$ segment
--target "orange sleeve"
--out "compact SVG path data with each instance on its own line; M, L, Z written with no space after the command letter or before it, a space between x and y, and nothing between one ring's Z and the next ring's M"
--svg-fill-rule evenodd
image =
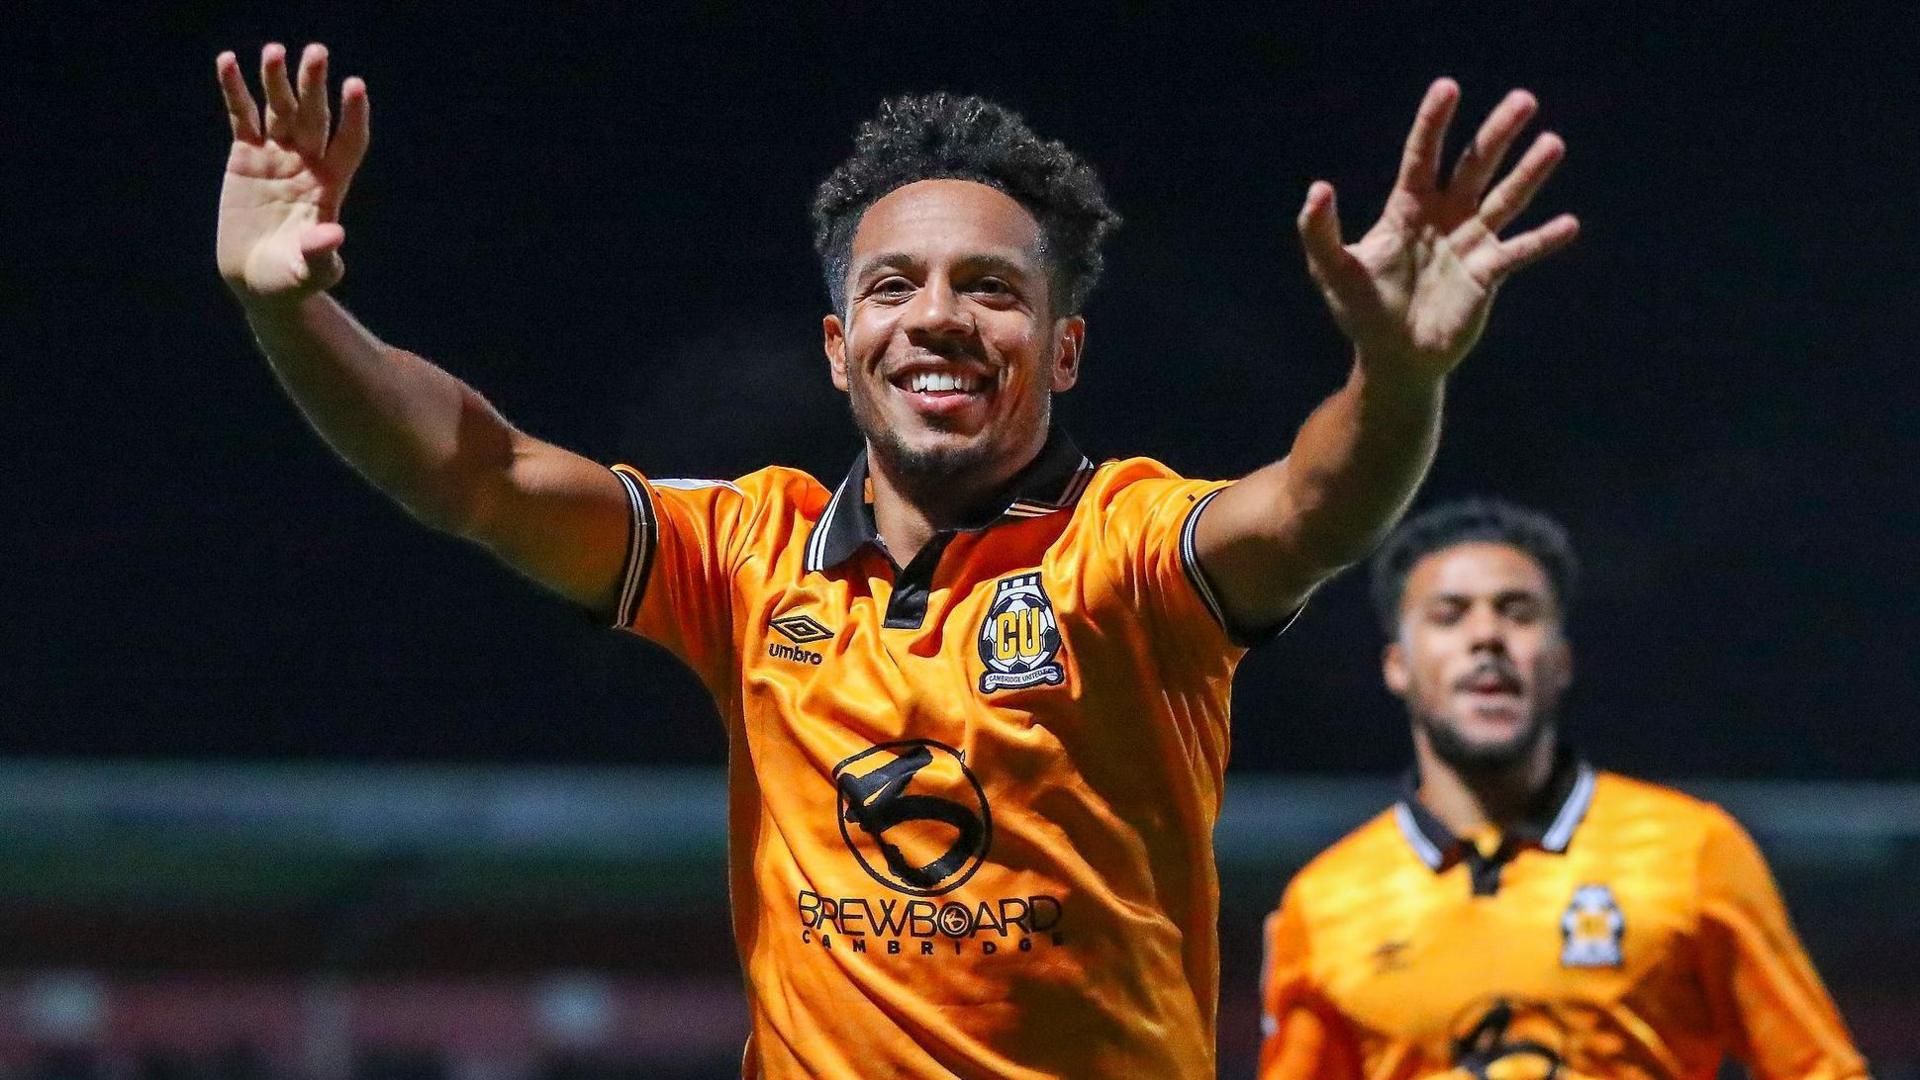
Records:
M1359 1054L1346 1023L1312 983L1309 967L1310 950L1306 925L1292 888L1279 909L1266 919L1262 991L1262 1017L1263 1041L1257 1080L1357 1080L1362 1075Z
M1715 812L1700 855L1701 977L1717 1027L1729 1052L1742 1061L1757 1080L1808 1078L1831 1080L1866 1076L1866 1067L1792 927L1778 888L1760 852L1743 828L1727 814Z
M741 481L650 480L622 464L613 470L627 488L633 511L628 558L614 624L659 643L688 665L713 690L723 685L735 659L732 622L732 580L744 531L761 501L749 479Z
M1232 638L1193 552L1192 526L1201 507L1231 482L1182 479L1143 458L1117 464L1110 481L1087 494L1101 501L1102 526L1097 546L1112 576L1121 602L1156 626L1177 635L1201 634L1204 639Z

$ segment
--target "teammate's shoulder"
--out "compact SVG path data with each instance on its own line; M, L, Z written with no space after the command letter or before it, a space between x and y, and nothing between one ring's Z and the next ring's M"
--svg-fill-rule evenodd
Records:
M1395 818L1395 808L1389 807L1352 830L1316 855L1297 873L1288 888L1289 895L1305 899L1309 894L1324 890L1347 892L1353 885L1379 879L1383 866L1411 856Z
M1745 837L1745 830L1732 814L1718 804L1669 786L1604 770L1596 775L1596 790L1591 812L1611 831L1645 831L1648 835L1662 837L1670 844L1683 849L1693 848L1729 834Z
M1733 813L1717 803L1657 784L1620 777L1614 779L1614 787L1626 797L1615 799L1615 809L1606 820L1606 832L1618 837L1639 836L1647 843L1662 845L1673 866L1694 867L1699 888L1722 897L1757 889L1761 895L1770 891L1766 856L1745 825Z
M1657 815L1686 820L1704 820L1726 817L1726 812L1717 805L1670 786L1601 769L1595 773L1595 808L1622 809L1632 813Z

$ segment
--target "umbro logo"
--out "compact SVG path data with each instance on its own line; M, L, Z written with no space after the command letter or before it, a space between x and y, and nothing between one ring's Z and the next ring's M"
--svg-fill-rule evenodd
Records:
M1372 951L1372 955L1375 965L1376 974L1381 974L1408 969L1409 965L1410 942L1396 939L1384 942Z
M787 639L796 644L805 644L834 637L833 631L807 615L799 614L772 620L769 625Z
M822 665L824 655L798 646L830 639L835 636L834 632L816 620L802 613L773 620L768 625L793 645L776 641L767 644L767 654L772 658L815 666Z

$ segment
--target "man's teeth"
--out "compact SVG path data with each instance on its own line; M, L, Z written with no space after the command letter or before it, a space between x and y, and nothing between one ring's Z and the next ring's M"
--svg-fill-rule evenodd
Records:
M950 373L928 372L915 372L908 380L908 389L913 392L939 392L952 391L973 392L979 389L980 380L973 376Z

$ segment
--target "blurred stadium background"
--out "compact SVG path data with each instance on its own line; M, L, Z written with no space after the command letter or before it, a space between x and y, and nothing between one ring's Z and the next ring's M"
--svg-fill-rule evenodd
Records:
M1504 291L1485 341L1459 376L1431 497L1494 491L1562 515L1589 565L1570 722L1595 761L1718 799L1745 820L1772 860L1804 937L1881 1080L1920 1079L1920 479L1916 108L1911 7L1872 3L1768 16L1707 5L1271 5L1256 14L882 7L673 14L623 5L41 5L23 0L0 41L9 152L0 156L0 419L10 463L0 474L0 947L0 1080L636 1080L726 1076L737 1064L744 1024L725 902L721 738L698 684L657 651L598 629L458 544L423 533L328 456L276 390L211 267L214 204L227 137L211 74L217 50L320 39L373 89L374 147L347 208L347 304L389 339L447 363L533 432L664 475L730 475L777 461L837 476L855 447L843 405L820 375L815 338L822 301L802 211L881 95L937 86L1000 97L1095 162L1126 219L1093 302L1087 373L1058 415L1096 457L1150 453L1193 475L1236 475L1272 457L1344 369L1344 349L1303 275L1289 224L1309 178L1333 178L1352 226L1383 196L1412 106L1432 75L1459 77L1473 118L1513 84L1533 88L1571 153L1534 212L1579 211L1582 240ZM1361 581L1352 574L1323 590L1293 633L1248 658L1237 689L1233 772L1222 826L1223 1077L1250 1075L1260 921L1299 862L1383 805L1406 755L1404 721L1382 690Z

